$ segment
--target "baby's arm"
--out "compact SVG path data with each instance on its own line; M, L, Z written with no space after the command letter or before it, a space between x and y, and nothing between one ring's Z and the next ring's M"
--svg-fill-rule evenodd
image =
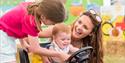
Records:
M80 49L75 47L71 45L68 47L70 48L70 52L73 53L79 50Z
M41 38L48 38L52 37L52 32L53 26L50 26L44 30L40 31L38 35L40 39Z

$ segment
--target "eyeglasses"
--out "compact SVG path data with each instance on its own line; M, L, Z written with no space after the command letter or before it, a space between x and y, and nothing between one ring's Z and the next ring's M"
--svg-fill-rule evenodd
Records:
M102 21L101 17L97 14L95 10L91 9L88 11L91 15L92 14L93 19L95 19L98 23L97 22L95 29L94 27L94 31L98 31L97 30L100 26Z
M95 10L91 9L90 8L89 13L90 13L94 15L93 17L94 17L95 20L96 18L96 22L97 20L100 24L102 21L102 20L100 16L98 15L97 14Z

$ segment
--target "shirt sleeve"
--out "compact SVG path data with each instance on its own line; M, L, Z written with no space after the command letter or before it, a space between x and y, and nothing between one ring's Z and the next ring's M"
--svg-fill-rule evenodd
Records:
M22 32L23 32L29 35L34 36L38 36L39 31L38 30L36 26L34 17L30 15L25 15L23 20L22 21Z

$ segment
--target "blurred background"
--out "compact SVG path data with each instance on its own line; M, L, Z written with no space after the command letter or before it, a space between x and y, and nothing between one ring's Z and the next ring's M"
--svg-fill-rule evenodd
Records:
M72 24L73 22L76 18L81 12L84 12L90 9L92 9L96 10L99 15L101 15L103 21L102 26L103 36L104 52L104 63L125 63L125 0L60 0L64 3L67 10L67 14L68 14L67 18L65 22L67 24ZM17 5L21 2L26 2L24 1L30 2L39 1L37 0L0 0L0 17L5 13L15 6ZM47 42L48 38L40 38L41 42ZM47 26L41 26L45 29L46 29Z

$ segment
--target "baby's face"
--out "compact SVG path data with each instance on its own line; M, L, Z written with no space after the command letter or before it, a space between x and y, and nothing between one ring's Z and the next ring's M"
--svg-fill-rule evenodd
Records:
M54 40L58 46L62 49L68 46L71 42L71 34L69 32L69 34L62 32L60 32L55 35L57 36L54 36Z

